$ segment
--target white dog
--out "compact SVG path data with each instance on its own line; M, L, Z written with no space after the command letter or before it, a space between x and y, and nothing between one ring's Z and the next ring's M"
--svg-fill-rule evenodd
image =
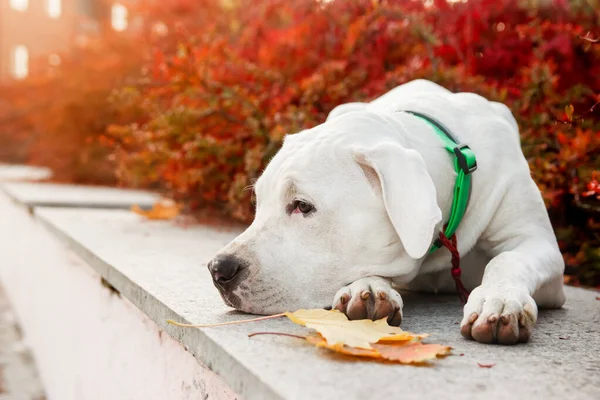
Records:
M521 150L517 124L508 108L472 93L453 93L429 81L417 80L397 87L371 103L350 103L334 108L325 123L285 138L283 146L267 167L255 186L257 200L255 220L248 229L219 252L208 266L216 286L227 304L246 312L264 314L332 305L354 319L387 317L392 324L399 324L402 317L402 297L393 287L436 292L451 292L455 288L450 272L450 253L444 247L428 255L429 249L450 215L456 176L454 161L429 123L405 111L410 110L430 116L441 122L462 143L468 144L477 157L478 169L472 175L472 188L467 210L456 232L462 263L464 285L472 291L465 306L461 329L463 336L485 343L497 342L507 344L527 341L537 318L537 306L561 307L565 301L562 283L564 264L540 192L531 178L528 165Z

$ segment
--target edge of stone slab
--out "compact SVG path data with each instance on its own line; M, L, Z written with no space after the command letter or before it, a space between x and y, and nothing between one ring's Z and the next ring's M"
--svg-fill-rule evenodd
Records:
M244 398L266 399L284 399L281 395L250 371L232 354L205 334L202 329L180 329L167 323L167 318L185 323L192 323L171 309L143 288L123 274L114 266L110 265L71 237L38 212L45 208L34 210L33 215L47 230L91 267L122 296L126 298L173 338L178 341L200 362L219 375L224 382L229 385L234 392L239 394Z
M118 190L118 188L106 187L100 187L84 185L75 185L59 184L47 182L29 181L3 181L0 177L0 192L4 193L9 199L18 204L31 208L45 207L50 208L77 208L100 209L108 209L121 210L130 209L133 203L124 201L120 202L107 203L101 202L84 202L80 203L68 201L58 202L29 200L20 198L13 190L14 186L23 184L32 185L37 185L41 186L46 185L54 187L76 187L82 190L89 189L93 190L97 188ZM152 208L153 202L143 200L135 203L143 209L148 209ZM140 195L154 195L153 193L140 191ZM155 201L161 198L157 193Z
M12 164L0 163L0 182L36 182L48 179L52 176L52 172L49 168L26 165L18 164Z

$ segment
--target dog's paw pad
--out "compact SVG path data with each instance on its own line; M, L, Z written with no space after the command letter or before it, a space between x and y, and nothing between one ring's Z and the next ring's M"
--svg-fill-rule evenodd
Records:
M333 307L347 315L350 320L368 319L377 320L387 317L388 323L394 326L399 326L402 318L402 300L399 294L388 285L390 284L378 278L365 278L355 282L352 284L341 289L336 295L334 300Z

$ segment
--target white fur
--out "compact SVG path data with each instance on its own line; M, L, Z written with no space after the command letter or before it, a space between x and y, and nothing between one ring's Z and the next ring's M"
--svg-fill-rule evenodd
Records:
M517 124L507 107L471 93L453 93L429 81L417 80L398 87L370 103L343 104L332 111L326 122L314 128L286 137L282 148L270 163L256 184L257 207L255 220L247 230L221 251L218 255L233 254L248 263L248 276L233 294L239 298L238 309L264 314L329 305L337 292L363 278L382 279L394 285L439 292L453 291L449 252L443 248L428 256L426 252L449 215L455 180L452 158L428 124L401 110L411 110L427 114L442 122L461 142L469 145L477 157L478 169L473 175L472 195L464 218L457 231L458 247L463 259L463 278L467 287L476 288L465 308L466 320L473 313L511 312L536 300L538 304L555 307L563 305L562 276L564 265L540 192L531 178L529 168L521 150ZM317 208L313 215L289 214L285 208L295 200L308 201ZM493 311L486 311L485 304L496 304Z

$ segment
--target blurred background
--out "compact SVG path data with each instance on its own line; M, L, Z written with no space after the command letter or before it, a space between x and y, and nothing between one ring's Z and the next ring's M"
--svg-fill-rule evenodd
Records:
M349 101L367 101L404 82L423 77L455 91L472 91L509 105L520 126L523 149L546 203L567 264L565 283L600 287L600 11L600 0L163 0L0 0L0 162L50 166L54 181L147 188L161 192L185 205L187 213L216 220L249 223L253 214L251 192L243 189L253 182L280 145L284 135L320 124L334 106Z

